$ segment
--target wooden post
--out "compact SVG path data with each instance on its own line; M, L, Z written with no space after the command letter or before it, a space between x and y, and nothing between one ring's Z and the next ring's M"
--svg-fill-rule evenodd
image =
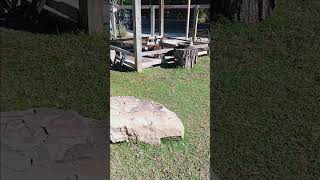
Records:
M188 7L187 12L188 10L187 15L186 30L186 40L188 40L189 36L189 28L190 14L191 4L191 0L188 0Z
M142 34L141 25L141 0L133 0L133 17L134 39L134 49L135 67L136 71L141 72L142 70L142 45L141 32Z
M195 6L194 7L194 13L193 28L193 34L192 38L193 42L195 42L197 37L197 29L198 23L199 7L201 6L197 5Z
M103 32L104 30L104 19L105 21L104 14L105 14L104 9L105 11L104 4L105 6L104 0L79 0L79 7L80 19L79 21L81 26L87 30L89 34L95 33L98 32Z
M151 33L150 33L153 38L155 35L155 5L151 5L150 12L151 10L150 14L151 24Z
M159 7L159 18L160 22L159 26L160 32L160 36L163 37L164 35L164 0L160 0Z
M113 33L113 37L116 38L117 38L117 32L116 17L116 13L115 8L113 3L112 7L112 11L111 24L112 29Z

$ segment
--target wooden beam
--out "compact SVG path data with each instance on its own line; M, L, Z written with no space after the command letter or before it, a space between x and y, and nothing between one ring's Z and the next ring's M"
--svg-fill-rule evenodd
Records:
M141 36L142 32L141 25L141 0L133 0L133 19L134 37L134 49L135 67L136 71L141 72L142 70L142 40Z
M188 5L164 5L164 9L187 9L188 7ZM134 8L130 5L122 5L124 6L119 6L119 9L127 9L129 10ZM210 5L208 4L203 4L199 5L200 7L200 9L210 9ZM150 9L151 5L143 5L142 4L141 9ZM155 9L159 9L159 5L154 5L155 7ZM195 8L193 7L197 5L192 5L189 7L193 8Z
M149 68L155 66L155 65L159 65L161 64L163 60L160 58L150 58L152 59L148 58L144 58L145 62L143 62L143 68L146 69L144 68Z
M178 46L176 45L165 42L160 42L162 47L167 48L174 48Z
M192 45L192 47L197 48L207 48L210 46L207 44L198 44L196 45Z
M199 9L199 5L198 5L194 7L194 13L193 28L193 34L192 38L193 42L195 42L197 37L197 33L198 21Z
M174 48L168 48L164 49L151 51L148 51L142 52L142 56L150 56L160 54L164 54L174 50Z
M134 53L131 52L127 50L123 49L122 48L111 45L110 44L110 49L113 50L123 53L129 56L134 56Z
M44 5L43 8L44 9L56 15L69 20L70 21L74 23L78 23L78 20L72 17L71 17L68 15L55 9L56 8L52 8L50 5L50 1L48 2L46 2L48 3ZM33 1L31 0L27 0L25 1L30 3ZM20 2L21 4L21 1Z
M159 31L160 36L162 36L163 38L164 34L164 0L158 0L160 1L159 4L159 21L160 21L159 25L160 33Z
M38 14L40 14L43 8L46 3L46 0L41 0L38 5L37 8Z
M207 55L208 53L208 51L199 51L198 53L198 57L199 56Z
M190 17L191 2L191 0L188 0L187 16L186 29L186 40L190 39L189 38L189 31Z
M155 36L155 5L152 5L150 8L150 12L151 26L151 33L150 33L152 38L153 37Z
M104 12L105 8L104 9L105 4L103 0L79 0L79 7L80 19L79 21L81 26L86 29L89 34L95 33L98 32L103 32L104 30L105 14Z
M142 69L148 68L156 65L160 65L163 61L163 59L159 58L151 58L143 57L142 60ZM135 67L134 62L134 57L130 56L127 56L125 62L124 60L124 65L128 67L133 68Z
M173 37L166 37L167 39L174 40L178 40L182 42L188 42L185 38L181 37L180 39L180 37L176 37L172 36Z

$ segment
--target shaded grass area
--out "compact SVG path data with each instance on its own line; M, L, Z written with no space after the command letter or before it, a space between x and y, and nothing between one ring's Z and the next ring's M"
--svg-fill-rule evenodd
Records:
M176 141L172 139L162 140L161 146L155 146L138 143L123 143L111 145L111 179L206 179L209 168L209 104L209 73L210 66L208 57L203 57L196 66L196 67L190 70L179 68L170 69L158 68L154 68L145 70L140 74L133 72L111 72L111 96L134 96L138 98L155 101L163 105L177 114L182 121L185 127L185 139Z
M56 35L52 34L40 34L13 30L4 28L0 28L0 39L1 81L1 111L23 110L36 107L53 107L68 110L74 110L87 117L106 120L108 117L108 95L106 63L106 36L103 34L98 34L91 36L83 34L76 34L72 33Z
M257 25L250 25L234 24L222 19L214 26L214 31L212 35L213 49L211 98L212 98L211 161L213 170L223 179L320 179L320 153L319 149L320 139L320 39L320 2L316 0L305 1L293 0L279 0L275 12L274 16Z

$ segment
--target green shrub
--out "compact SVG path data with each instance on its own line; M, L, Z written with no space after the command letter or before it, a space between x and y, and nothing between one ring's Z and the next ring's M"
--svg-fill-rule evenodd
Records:
M198 23L201 24L202 24L206 22L207 17L206 10L205 9L201 9L199 10Z
M127 29L125 25L121 24L117 26L119 27L118 28L117 35L119 38L123 38L127 36Z

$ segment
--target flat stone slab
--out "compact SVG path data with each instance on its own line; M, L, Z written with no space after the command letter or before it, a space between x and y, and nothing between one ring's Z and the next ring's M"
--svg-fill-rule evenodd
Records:
M31 179L35 180L39 179L53 179L57 180L72 179L104 179L105 175L105 165L106 161L105 154L106 142L107 123L102 121L98 121L80 116L76 111L67 111L51 108L36 108L23 111L1 112L0 118L1 136L1 179L15 180L16 179Z
M184 138L184 127L181 121L175 113L169 110L160 104L152 101L141 100L131 96L121 96L117 97L110 97L110 139L112 143L131 140L135 140L144 142L150 144L161 144L161 138L172 137L177 137Z

